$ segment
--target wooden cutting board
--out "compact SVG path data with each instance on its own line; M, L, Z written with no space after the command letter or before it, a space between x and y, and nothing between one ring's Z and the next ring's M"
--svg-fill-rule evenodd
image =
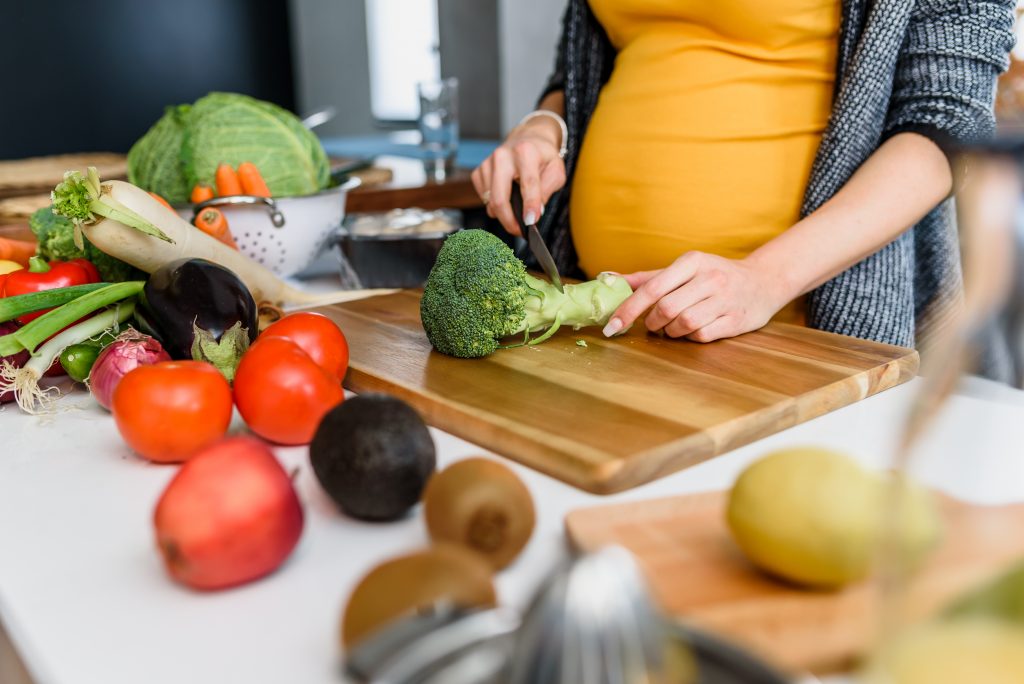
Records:
M666 612L738 641L782 668L828 673L847 668L869 648L877 619L877 587L868 581L834 592L804 590L766 576L749 564L732 541L725 520L726 492L710 493L580 509L566 517L567 536L576 548L589 551L614 543L632 551L647 575L654 597ZM994 507L973 506L943 495L936 495L945 520L943 541L914 579L905 604L909 619L920 619L936 611L953 598L994 575L1024 554L1024 504Z
M432 351L419 322L419 292L403 292L320 309L339 323L349 340L352 354L346 386L355 391L383 391L402 397L416 407L429 423L583 489L604 494L635 487L894 386L914 377L919 360L915 351L787 325L772 324L757 332L705 345L644 334L642 325L615 339L604 339L597 328L575 332L566 328L541 345L503 350L482 359L456 359Z
M102 179L107 180L126 177L127 171L127 161L125 155L106 152L91 152L48 156L14 160L0 161L0 197L8 197L26 195L48 194L63 178L65 171L70 170L85 171L88 166L96 166Z

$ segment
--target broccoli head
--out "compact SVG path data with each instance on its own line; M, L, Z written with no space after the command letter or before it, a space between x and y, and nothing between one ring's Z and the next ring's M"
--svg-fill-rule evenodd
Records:
M37 238L39 255L49 261L54 260L65 261L77 258L86 258L95 265L104 282L121 282L140 278L141 272L130 265L104 253L86 239L84 243L84 249L78 249L74 242L74 225L70 220L53 212L50 206L39 209L32 214L29 221L31 230Z
M550 283L528 274L524 265L500 239L482 230L466 230L454 234L446 240L428 277L421 302L421 319L430 343L440 352L457 357L470 358L485 356L500 348L502 339L521 334L524 338L517 344L537 344L549 338L562 325L572 325L575 329L593 325L604 325L614 311L633 291L621 276L604 273L592 281L564 286L564 294ZM530 339L530 333L545 331L540 336Z

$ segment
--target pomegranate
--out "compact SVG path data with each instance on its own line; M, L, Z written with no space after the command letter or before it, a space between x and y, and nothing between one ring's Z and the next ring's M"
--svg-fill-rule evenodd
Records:
M161 496L154 515L157 544L169 573L175 580L195 589L214 590L242 584L259 578L277 569L290 554L300 538L303 526L303 510L288 475L265 444L252 437L231 437L201 450L180 468Z

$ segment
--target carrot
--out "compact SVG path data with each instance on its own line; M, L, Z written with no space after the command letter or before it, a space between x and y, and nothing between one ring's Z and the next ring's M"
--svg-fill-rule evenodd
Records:
M164 198L160 195L154 192L149 192L150 195L156 199L168 209L174 211L172 205Z
M37 243L33 241L28 241L18 240L10 238L0 237L0 259L5 260L13 261L22 265L27 268L29 264L29 258L36 255L37 247Z
M218 196L230 196L243 194L242 187L237 173L230 165L223 163L217 167L215 174L215 182Z
M243 191L247 195L263 197L270 197L271 193L257 167L252 162L243 162L238 167L237 173L240 180Z
M215 195L213 188L209 185L202 183L197 183L191 191L190 199L193 204L198 204L213 198Z
M222 212L215 208L211 207L202 210L195 218L195 226L205 233L215 238L224 244L237 250L237 245L232 236L228 227L227 221Z

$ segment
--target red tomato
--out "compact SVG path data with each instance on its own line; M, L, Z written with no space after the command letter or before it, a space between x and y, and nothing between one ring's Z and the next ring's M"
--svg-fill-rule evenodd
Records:
M343 401L344 393L338 379L319 365L296 343L286 338L273 336L269 337L264 333L244 355L236 371L233 390L235 402L242 417L254 433L272 442L289 445L309 444L323 416L332 408Z
M185 461L199 450L215 442L226 433L232 414L232 398L229 384L216 368L209 363L196 361L169 361L136 368L124 376L115 389L112 401L112 413L122 437L133 450L149 460L164 463Z
M349 348L346 338L336 323L323 314L311 312L299 312L284 317L267 328L262 335L269 337L273 336L284 337L291 340L304 350L315 362L340 380L344 379L349 360Z

